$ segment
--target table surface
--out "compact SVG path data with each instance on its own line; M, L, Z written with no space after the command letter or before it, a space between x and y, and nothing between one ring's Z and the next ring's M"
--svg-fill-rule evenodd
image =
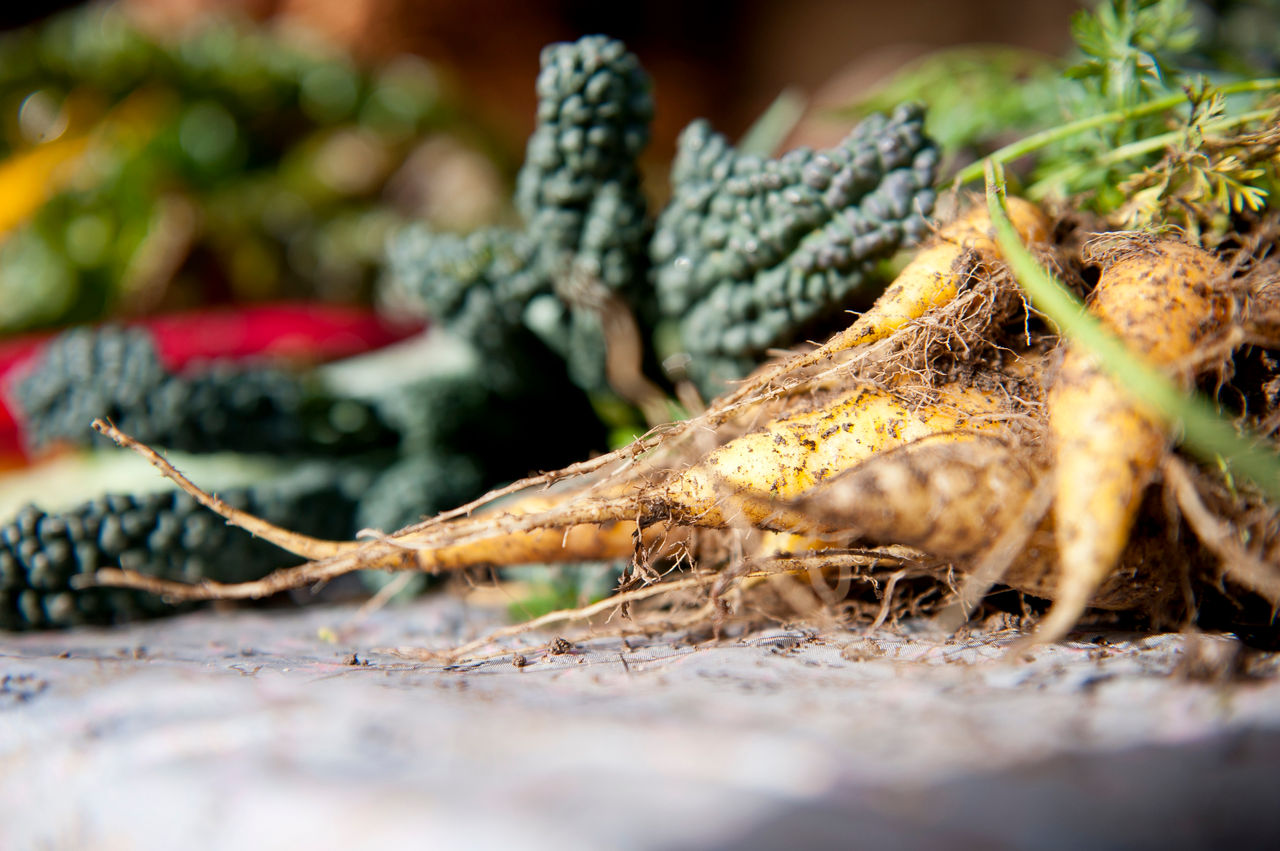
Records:
M0 848L419 848L769 848L778 846L908 848L1177 848L1234 843L1241 848L1280 834L1274 791L1280 778L1280 657L1244 648L1228 636L1078 633L1069 641L1010 658L1015 631L991 628L948 639L922 629L861 633L777 629L695 645L677 638L588 638L552 654L553 632L512 638L488 659L449 666L418 651L448 647L492 628L501 614L438 595L362 616L351 606L197 613L128 627L0 636Z

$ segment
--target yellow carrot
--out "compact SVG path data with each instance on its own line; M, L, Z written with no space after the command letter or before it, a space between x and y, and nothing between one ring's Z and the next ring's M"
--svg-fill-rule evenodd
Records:
M813 488L797 506L820 527L841 530L867 543L906 545L949 560L970 557L986 549L1000 530L1010 527L1023 510L1036 482L1036 474L1025 453L1003 441L978 433L945 435L946 439L929 438L875 455L847 472Z
M357 569L372 568L441 571L477 566L625 557L661 542L672 547L683 540L682 527L726 528L744 524L784 532L811 524L783 503L803 496L815 486L878 453L929 436L941 441L962 440L972 431L998 431L1006 427L1007 403L1003 394L954 384L937 389L929 404L918 404L901 391L866 385L793 400L802 407L721 445L683 469L645 468L644 475L624 476L596 492L528 497L489 514L418 527L368 542L335 548L326 542L303 541L236 512L210 497L201 500L212 509L236 523L255 522L255 532L300 553L316 547L327 556L300 568L286 569L257 582L189 587L119 571L100 571L100 581L147 589L182 599L259 597ZM160 457L100 421L99 430L147 455L161 470L187 488L192 487Z
M720 409L731 409L778 380L797 375L807 369L828 361L835 355L859 345L883 339L909 322L952 301L968 277L976 271L968 259L972 250L986 264L996 263L1001 258L987 210L981 205L972 208L964 215L941 228L935 242L921 249L874 304L851 325L839 332L815 349L766 366L741 386L718 400ZM1049 220L1037 206L1017 198L1009 198L1009 212L1018 232L1029 245L1046 248L1050 245L1051 227Z
M816 400L812 408L777 419L760 430L743 435L712 451L699 463L675 476L663 489L658 505L678 523L700 526L724 526L739 522L781 530L803 523L775 506L777 502L798 499L816 484L841 473L876 454L928 436L946 435L968 429L989 430L1004 428L999 417L1006 407L1004 397L971 387L952 385L939 389L936 403L920 407L893 390L866 386L842 390L828 398Z
M967 251L976 251L986 263L1000 258L986 208L979 204L960 218L941 229L938 242L918 252L876 303L848 329L837 336L844 348L882 339L908 322L954 299L965 279L972 271L964 261ZM1052 233L1049 221L1036 205L1012 196L1008 201L1009 215L1023 241L1032 246L1046 246Z
M1129 537L1141 497L1165 451L1169 437L1154 416L1137 403L1101 366L1090 351L1071 345L1048 397L1049 425L1054 444L1056 537L1061 559L1054 606L1039 630L1041 640L1057 640L1075 624L1101 582L1111 573ZM1227 268L1208 252L1179 242L1165 240L1145 245L1114 263L1102 273L1089 308L1094 315L1154 365L1169 370L1187 386L1192 378L1186 362L1198 347L1221 332L1230 320L1232 299L1227 289Z

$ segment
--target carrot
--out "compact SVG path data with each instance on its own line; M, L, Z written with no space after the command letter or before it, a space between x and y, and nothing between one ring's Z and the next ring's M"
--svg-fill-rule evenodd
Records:
M362 568L415 569L436 572L485 565L508 565L532 562L617 558L633 554L637 548L680 543L683 527L727 528L745 525L782 532L813 525L784 504L878 453L928 436L939 441L966 439L972 432L1004 433L1009 405L1001 393L953 384L937 389L930 404L918 404L902 390L864 385L791 400L794 409L709 451L687 466L669 458L641 465L594 490L585 488L552 497L538 495L481 516L424 524L369 542L345 544L304 539L253 520L201 493L202 502L233 522L251 524L255 532L299 554L314 553L320 560L278 572L260 581L233 585L206 584L190 587L112 570L98 572L100 582L148 589L182 599L258 597ZM97 428L121 444L142 450L165 474L194 490L166 461L104 422Z
M979 271L972 261L974 255L983 264L990 265L1000 261L1001 256L993 235L989 214L983 205L975 205L961 217L942 227L933 243L921 249L874 304L849 327L835 334L820 347L764 367L749 381L723 398L722 406L733 406L783 377L794 377L802 371L828 361L836 354L883 339L933 309L942 307L954 299L967 279ZM1008 198L1009 213L1016 229L1026 243L1046 250L1050 246L1051 228L1049 220L1036 205L1017 198Z
M875 304L849 328L837 335L845 348L882 339L908 322L954 299L965 279L973 270L965 260L967 251L975 251L985 264L998 260L1000 253L993 236L989 216L984 206L976 205L963 216L941 229L936 243L921 250L909 263ZM1025 244L1045 247L1050 242L1051 228L1048 219L1034 204L1011 196L1007 199L1010 218Z
M839 544L901 545L951 562L968 575L959 595L970 609L997 581L1034 596L1053 597L1059 560L1049 502L1053 489L1046 486L1046 469L1026 447L1009 443L1007 434L976 432L924 439L873 456L847 472L816 486L793 506L832 541L834 529L844 535ZM1121 565L1096 589L1090 604L1100 608L1122 610L1141 606L1167 595L1166 570L1151 558L1153 549L1167 556L1165 541L1153 546L1126 549Z
M1054 605L1037 633L1040 640L1053 641L1063 636L1078 620L1096 589L1112 571L1128 539L1143 492L1166 451L1170 437L1153 414L1137 403L1102 367L1091 351L1071 344L1048 397L1049 427L1054 446L1056 539L1061 558ZM1090 312L1154 365L1167 370L1186 387L1192 382L1190 358L1201 345L1224 331L1231 318L1232 297L1225 287L1227 268L1208 252L1179 242L1164 240L1150 243L1117 260L1103 272L1089 306Z
M678 523L701 526L724 526L736 521L783 531L804 521L777 510L772 503L799 498L818 483L847 470L876 454L930 435L945 440L962 429L1002 429L999 417L1006 405L1002 397L970 387L950 385L939 390L935 404L919 408L896 392L869 386L842 390L815 401L813 408L776 419L762 429L741 436L712 451L701 462L673 478L663 489L656 510L669 512Z
M946 439L926 438L877 455L836 477L815 487L795 506L814 522L875 544L902 544L948 560L975 556L989 546L995 533L1014 524L1032 493L1038 472L1025 455L998 437L976 433L944 435Z

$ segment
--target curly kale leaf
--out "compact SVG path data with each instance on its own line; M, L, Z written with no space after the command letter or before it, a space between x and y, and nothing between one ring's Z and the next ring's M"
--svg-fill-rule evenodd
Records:
M529 345L539 343L564 358L572 382L589 391L605 388L605 347L599 313L600 291L614 294L635 311L646 300L645 277L649 228L636 159L648 141L652 107L649 77L620 42L601 36L589 36L572 43L550 45L542 52L537 121L517 183L515 203L525 222L522 230L494 228L463 236L437 233L421 226L407 228L393 241L389 251L390 291L477 345L498 367L525 359Z
M651 247L652 273L662 314L679 322L683 344L692 358L690 372L708 394L720 391L725 380L740 377L762 359L769 348L793 343L809 324L843 309L851 295L866 287L872 265L924 234L934 201L933 183L939 154L923 130L923 109L906 104L887 116L874 115L859 123L839 145L823 151L796 149L775 160L740 154L704 122L696 122L683 132L672 173L673 199L659 217Z

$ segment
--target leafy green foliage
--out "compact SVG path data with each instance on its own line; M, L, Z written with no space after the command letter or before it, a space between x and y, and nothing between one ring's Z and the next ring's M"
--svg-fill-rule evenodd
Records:
M278 369L214 362L184 374L173 374L162 366L150 333L143 328L102 327L70 329L52 340L13 390L27 438L36 446L57 442L88 445L98 442L90 425L95 418L108 419L146 443L184 451L201 452L233 451L294 456L363 452L394 447L399 438L366 402L330 397L296 375Z
M1280 182L1280 131L1273 119L1269 127L1260 131L1245 130L1223 135L1212 132L1214 124L1222 119L1227 110L1223 94L1206 86L1191 93L1191 112L1180 140L1169 147L1159 162L1126 179L1119 188L1128 199L1118 212L1125 227L1142 229L1160 223L1177 225L1197 236L1227 231L1231 216L1263 211Z
M1019 188L1016 173L1009 173L1015 188L1032 199L1073 196L1076 203L1135 226L1158 220L1176 221L1196 232L1208 227L1222 232L1230 215L1260 211L1275 191L1274 134L1249 128L1275 126L1275 114L1258 101L1280 89L1280 79L1248 79L1226 70L1212 58L1230 54L1241 30L1218 26L1205 29L1192 23L1205 20L1205 10L1197 18L1185 0L1105 0L1092 12L1078 12L1072 24L1082 54L1055 85L1056 101L1077 119L1062 123L1046 113L1042 130L988 155L1001 165L1018 162L1025 185ZM1220 9L1222 20L1275 4L1273 0L1239 0ZM981 162L960 169L954 181L959 186L981 177ZM1252 72L1266 65L1242 61L1234 64ZM1212 80L1195 72L1208 67Z
M1194 44L1196 36L1185 0L1105 0L1092 11L1079 11L1073 16L1071 30L1083 59L1065 70L1061 97L1075 115L1129 110L1178 90L1185 77L1178 62ZM1059 164L1095 160L1104 153L1167 129L1162 113L1129 116L1126 120L1097 128L1065 140L1057 150L1049 149L1037 173L1051 173ZM1054 187L1069 193L1092 192L1100 209L1112 209L1123 201L1116 188L1126 175L1154 158L1148 155L1134 163L1119 163L1082 172L1079 179L1068 185L1058 184Z
M663 314L679 324L682 345L692 357L688 372L709 396L723 391L726 381L742 377L773 348L787 345L812 324L846 307L851 297L871 289L873 264L925 234L933 203L937 149L923 131L923 112L918 105L902 105L890 115L875 114L860 122L839 145L818 152L802 147L773 160L741 154L704 122L694 122L681 136L672 173L673 199L658 219L651 248L654 281Z
M1100 99L1107 109L1127 109L1178 86L1182 76L1177 64L1177 56L1192 48L1197 38L1185 0L1114 0L1099 5L1094 12L1080 11L1073 16L1071 30L1074 41L1087 58L1064 71L1066 78L1080 80L1086 90Z
M77 586L76 578L113 564L153 576L190 582L209 580L231 582L256 579L282 564L279 549L215 517L190 497L175 490L136 495L108 494L63 512L51 513L30 505L0 528L0 630L60 628L84 624L115 623L173 612L176 608L155 595L119 589ZM314 462L255 487L227 490L219 495L229 504L275 523L287 523L304 534L327 536L350 527L356 500L370 479L367 469Z
M169 42L137 30L124 11L109 4L88 4L32 27L0 35L0 108L7 114L0 131L0 154L14 158L46 148L39 143L87 142L86 151L63 165L77 167L75 182L57 184L51 198L6 189L0 208L20 225L0 245L0 332L62 325L227 299L242 301L308 297L347 302L369 297L385 237L402 219L384 203L379 191L425 129L459 123L443 109L440 89L425 63L405 61L366 73L342 55L307 47L238 21L215 19ZM7 180L23 185L22 174L9 173Z

